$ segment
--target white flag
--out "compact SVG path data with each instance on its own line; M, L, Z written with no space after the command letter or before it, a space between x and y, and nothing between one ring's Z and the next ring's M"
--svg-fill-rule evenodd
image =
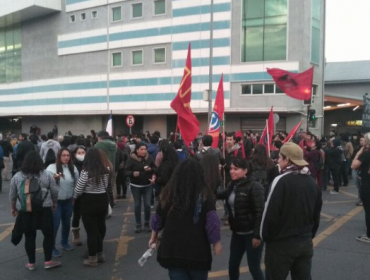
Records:
M112 114L111 114L107 123L106 130L111 137L113 134L112 119Z

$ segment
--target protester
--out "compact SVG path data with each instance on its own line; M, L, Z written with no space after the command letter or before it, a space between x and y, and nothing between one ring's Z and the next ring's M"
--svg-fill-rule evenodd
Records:
M53 239L53 217L52 210L57 209L58 189L54 180L51 174L44 170L43 162L37 151L30 151L25 157L20 171L15 174L10 183L10 193L11 213L16 219L15 226L12 235L12 243L15 245L19 244L23 234L25 235L25 248L28 258L28 262L25 267L31 271L36 269L36 232L38 228L42 231L44 238L43 242L44 264L44 269L50 269L60 266L62 262L52 261ZM25 195L25 182L27 178L32 176L36 178L41 190L43 200L42 205L42 211L37 211L29 212L22 210L22 205L19 197Z
M343 152L338 148L340 145L340 140L338 139L330 139L331 147L327 152L326 157L328 165L329 170L333 178L334 186L334 190L330 191L330 194L338 194L340 184L339 173L341 166Z
M174 145L174 149L175 149L180 161L181 162L186 160L187 158L187 156L183 148L183 144L181 140L176 140L178 141L175 141Z
M2 173L2 179L5 181L9 181L11 178L11 169L10 162L11 164L10 157L11 153L13 153L13 148L9 141L7 139L3 139L3 136L0 132L0 146L2 147L3 153L3 161L4 166L1 173Z
M137 143L135 150L130 156L127 162L125 169L125 175L130 177L130 186L132 195L133 195L135 207L135 220L136 222L135 233L139 233L142 231L141 216L141 204L143 199L144 207L144 231L150 232L151 231L149 226L151 206L152 188L152 184L150 180L156 170L156 167L153 161L149 155L147 151L147 147L145 143Z
M151 223L152 229L152 234L149 243L149 247L158 242L158 234L163 228L163 232L158 250L157 259L160 265L169 270L169 277L172 280L183 279L191 279L204 280L208 278L208 272L211 268L212 258L210 244L212 244L215 255L221 254L220 231L220 225L215 206L215 202L211 193L206 186L202 168L199 162L192 159L188 159L178 165L173 175L164 190Z
M147 147L148 153L150 157L151 157L154 162L159 150L158 143L159 139L158 136L154 135L153 135L148 138L150 142Z
M82 244L80 237L80 229L81 207L81 197L78 197L74 202L73 207L73 211L72 226L71 230L72 234L72 244L75 246L81 246ZM73 159L73 163L76 168L77 168L79 176L80 176L83 166L84 160L86 153L86 148L83 146L77 146L74 151L73 154L74 155Z
M219 159L219 161L222 157L221 151L217 148L213 148L212 145L213 141L213 137L210 135L204 135L202 138L202 148L196 153L195 158L196 159L200 161L204 155L209 154L215 154Z
M230 169L230 176L231 180L226 189L222 192L218 193L218 199L225 199L229 215L228 220L232 234L230 247L229 266L229 276L230 280L235 280L239 279L240 271L239 271L241 260L246 252L249 269L252 275L253 279L258 280L264 279L261 267L261 262L263 247L260 236L260 227L265 200L265 191L263 186L252 177L249 173L251 169L249 162L243 159L236 158L232 161Z
M363 206L362 200L361 199L361 195L360 191L361 187L360 168L354 168L356 169L352 169L352 176L354 181L354 183L358 191L358 199L356 203L357 206ZM365 141L363 136L361 136L359 140L359 144L354 150L352 161L355 157L362 147L365 145ZM352 166L350 167L352 168Z
M88 259L84 261L84 265L90 267L96 267L99 262L105 262L105 256L103 250L103 242L106 232L106 224L105 224L109 201L107 193L111 175L113 172L113 168L106 156L103 152L95 148L89 149L84 158L83 168L73 195L75 201L81 196L81 213L82 219L87 235Z
M205 154L200 161L200 162L203 168L205 179L206 184L211 193L216 197L218 188L221 186L222 182L220 171L221 169L220 162L218 156L214 154Z
M22 132L19 136L19 143L17 147L16 156L17 162L17 166L20 167L22 166L23 159L24 159L28 152L36 150L33 144L28 140L27 139L27 134L23 133Z
M58 186L58 201L56 210L53 211L54 227L54 240L53 257L59 257L62 255L56 247L55 241L60 224L62 224L61 237L61 247L65 250L69 251L74 249L68 242L69 234L71 226L71 220L73 208L72 203L73 192L79 177L78 169L73 164L71 152L65 148L59 150L55 164L49 165L47 169L53 176Z
M322 205L321 192L314 180L311 176L307 167L308 163L303 159L303 151L298 145L291 142L287 142L281 148L278 162L281 170L281 175L275 178L272 184L263 215L260 233L263 240L266 244L265 264L266 268L266 280L281 280L286 279L290 271L292 279L307 280L311 280L311 271L313 251L313 245L312 240L315 236L319 226L320 218L320 213Z
M56 157L61 147L59 142L54 140L54 136L52 132L50 132L47 134L48 140L42 144L40 148L40 155L42 158L44 162L48 151L50 149L52 149Z
M361 201L362 201L365 213L366 234L357 237L356 239L361 242L370 243L370 148L370 133L366 133L364 136L364 145L357 153L352 163L351 168L355 170L358 169L360 174L358 175L361 179L360 193Z

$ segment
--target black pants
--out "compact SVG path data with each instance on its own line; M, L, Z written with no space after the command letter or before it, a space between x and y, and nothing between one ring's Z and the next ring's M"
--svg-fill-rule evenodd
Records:
M348 184L348 170L346 170L346 163L347 162L343 161L341 163L339 174L339 185L342 185L347 186Z
M125 195L126 197L127 192L126 177L124 175L124 169L119 169L117 175L116 179L116 183L117 195L121 195L121 191L122 191L122 195Z
M369 191L365 192L363 187L360 190L360 194L362 202L363 202L363 206L365 214L365 220L367 231L367 236L370 237L370 193Z
M2 192L2 170L4 169L0 168L0 192Z
M108 209L108 198L107 193L99 194L92 194L84 193L81 197L81 211L82 219L87 235L87 244L88 248L89 256L94 256L98 253L103 252L103 242L106 232L106 228L105 219Z
M28 215L27 219L38 219L40 222L36 222L41 230L44 236L43 245L44 256L45 262L52 260L53 238L53 216L52 212L51 207L45 207L42 212L39 213L40 217L35 217L34 213L22 213L22 215ZM36 259L35 253L36 249L36 230L30 230L24 234L25 236L25 249L28 257L29 263L35 263Z
M331 172L334 184L334 189L335 191L339 191L340 181L339 169L335 168L330 168L330 172Z
M73 209L72 228L79 228L79 224L81 216L81 197L78 197L75 201L73 208Z
M311 280L311 265L313 254L313 246L311 237L310 238L290 241L273 242L266 244L265 263L266 267L266 280L286 280L290 271L292 280Z

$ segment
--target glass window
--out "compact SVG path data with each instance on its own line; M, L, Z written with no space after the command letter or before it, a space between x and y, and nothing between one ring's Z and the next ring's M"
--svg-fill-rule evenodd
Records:
M263 85L261 84L254 84L253 87L253 94L262 94L263 92Z
M121 7L113 7L112 10L112 20L113 22L122 20L121 9Z
M142 16L142 3L134 3L136 4L132 4L132 18L141 18Z
M252 85L242 85L242 94L251 94L252 92Z
M86 13L81 13L80 17L81 21L87 20L86 19Z
M283 94L284 93L276 84L275 86L275 90L276 94Z
M91 15L92 19L96 19L98 16L98 11L92 11Z
M118 67L122 66L122 55L119 51L119 53L112 53L112 67Z
M267 94L273 94L274 92L274 84L265 84L264 87L264 93Z
M15 25L0 29L0 83L7 83L21 81L21 46L22 48L21 39L21 24Z
M311 62L316 63L314 64L319 64L320 60L320 47L321 19L321 1L319 0L312 0L311 8L312 10L312 16L311 43Z
M142 65L143 63L143 51L141 50L135 50L137 51L132 51L132 65Z
M159 49L154 49L154 63L165 63L166 61L166 55L165 48L157 48Z
M244 62L264 61L279 60L286 60L287 6L287 0L243 0L242 13L242 29L241 52L241 61Z
M166 12L166 4L165 0L154 0L154 14L157 15L165 14Z
M70 21L71 23L75 22L76 18L75 15L71 15L70 17Z

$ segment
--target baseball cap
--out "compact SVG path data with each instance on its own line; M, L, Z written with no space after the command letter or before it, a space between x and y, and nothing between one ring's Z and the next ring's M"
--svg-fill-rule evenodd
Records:
M305 166L309 164L304 160L303 155L303 150L296 144L292 142L287 142L282 146L280 150L280 154L284 155L286 157L297 166Z

